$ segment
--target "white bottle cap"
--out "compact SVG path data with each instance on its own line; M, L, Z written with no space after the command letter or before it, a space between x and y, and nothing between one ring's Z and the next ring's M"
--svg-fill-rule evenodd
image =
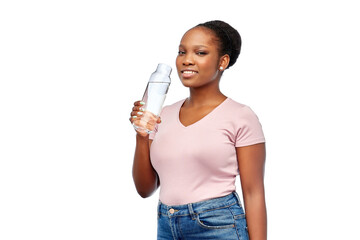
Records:
M168 76L170 76L172 69L169 65L161 63L159 63L156 70L158 72L160 72L167 75Z

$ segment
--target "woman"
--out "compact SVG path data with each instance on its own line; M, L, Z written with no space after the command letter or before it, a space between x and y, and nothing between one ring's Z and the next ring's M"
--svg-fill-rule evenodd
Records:
M155 130L150 134L138 131L136 137L136 147L133 166L133 176L137 191L144 198L150 196L161 184L158 210L158 239L240 239L265 240L267 227L264 187L265 141L260 123L250 108L227 97L219 91L219 83L223 72L235 63L240 52L241 40L239 33L227 23L220 21L210 21L196 26L185 33L181 40L176 61L177 71L182 84L190 89L190 96L172 105L164 107L160 117L151 127ZM130 121L138 120L143 115L142 102L137 101L134 105L131 115ZM246 217L239 198L235 190L235 177L240 174Z

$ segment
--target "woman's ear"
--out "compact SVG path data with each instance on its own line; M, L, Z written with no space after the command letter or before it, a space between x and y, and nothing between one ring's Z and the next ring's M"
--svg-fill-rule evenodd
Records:
M219 69L220 71L224 71L228 66L229 65L230 57L228 54L223 55L220 59L219 64Z

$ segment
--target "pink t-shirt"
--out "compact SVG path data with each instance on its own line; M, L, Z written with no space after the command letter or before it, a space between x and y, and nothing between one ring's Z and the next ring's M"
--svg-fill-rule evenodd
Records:
M235 180L238 173L238 164L236 154L236 147L240 147L265 142L265 140L260 122L255 114L248 106L238 103L228 98L206 116L193 124L186 127L179 121L179 112L181 107L185 100L178 101L172 105L164 107L161 115L162 123L157 126L155 130L149 137L153 140L150 151L151 163L158 174L160 179L160 200L167 205L179 205L197 202L227 195L235 190Z

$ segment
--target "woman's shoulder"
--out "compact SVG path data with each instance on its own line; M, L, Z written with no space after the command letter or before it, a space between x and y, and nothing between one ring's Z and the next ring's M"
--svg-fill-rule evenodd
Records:
M164 108L165 109L170 109L168 110L180 108L182 104L183 104L186 99L182 99L180 100L175 102L169 105L165 105Z
M186 99L181 99L183 100L176 101L176 102L169 105L165 105L162 110L162 114L169 113L174 111L178 111L182 105L185 100Z
M231 111L240 112L246 112L252 109L247 105L236 101L230 98L226 99L228 100L228 108L231 109L233 110Z
M256 116L255 112L247 105L236 101L230 98L228 98L228 107L227 109L232 112L233 115L235 115L243 117L251 117Z
M229 106L234 107L239 110L240 109L245 108L243 107L248 107L248 106L242 103L236 101L229 97L227 99L228 105L231 105Z

